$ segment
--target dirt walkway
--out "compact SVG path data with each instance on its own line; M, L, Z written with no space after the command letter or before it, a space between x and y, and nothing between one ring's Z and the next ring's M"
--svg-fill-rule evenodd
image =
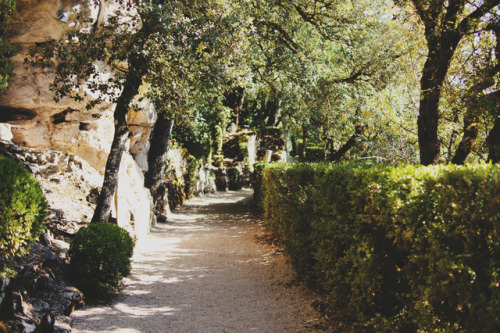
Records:
M256 241L256 235L263 233L259 222L250 214L249 203L252 193L249 189L237 192L219 193L190 201L172 215L169 223L158 225L149 237L137 245L135 250L132 276L125 280L126 289L110 306L86 308L73 313L73 332L300 332L319 332L315 327L318 315L311 307L313 298L295 283L291 269L282 256L269 246Z

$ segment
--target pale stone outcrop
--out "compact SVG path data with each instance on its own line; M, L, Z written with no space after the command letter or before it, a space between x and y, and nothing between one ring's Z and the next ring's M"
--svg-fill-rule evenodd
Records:
M44 43L52 39L59 40L69 29L91 29L97 20L104 21L117 7L119 2L111 1L103 2L107 6L99 8L93 1L77 0L18 0L16 12L13 17L11 41L20 45L21 51L12 59L15 69L9 83L9 88L0 92L0 138L24 147L34 148L42 166L37 169L37 177L44 178L51 208L63 211L65 218L70 220L89 221L92 216L94 206L86 199L91 189L100 188L114 131L113 117L114 103L105 102L89 110L85 107L88 101L79 102L66 98L56 102L50 86L54 79L54 70L23 65L29 48L37 43ZM149 135L156 118L156 112L151 102L144 98L137 98L128 120L130 127L129 153L125 153L120 169L119 189L115 201L118 211L118 223L136 236L144 235L151 222L151 195L143 186L143 173L147 168L147 152L149 148ZM105 63L96 63L97 68L106 76L113 75ZM91 19L86 23L81 23L76 19L83 16ZM56 202L57 195L65 202Z
M144 177L139 167L130 154L125 153L122 159L122 163L120 168L116 199L116 213L118 225L127 229L129 233L134 234L139 240L147 234L154 222L154 215L152 212L153 201L149 189L144 188Z

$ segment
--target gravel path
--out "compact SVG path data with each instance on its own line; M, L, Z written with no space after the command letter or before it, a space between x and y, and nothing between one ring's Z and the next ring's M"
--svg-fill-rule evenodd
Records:
M292 271L284 258L277 249L258 242L256 236L263 233L260 221L250 214L251 189L236 192L218 193L205 197L193 199L175 212L168 223L159 224L145 240L136 245L132 275L125 280L126 288L110 306L84 308L72 314L73 332L298 332L319 332L316 328L318 314L310 307L314 298L296 283Z

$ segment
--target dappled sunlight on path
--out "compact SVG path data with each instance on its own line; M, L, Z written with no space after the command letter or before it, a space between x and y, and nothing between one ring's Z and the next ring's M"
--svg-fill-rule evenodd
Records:
M110 306L90 307L76 312L73 316L73 332L310 332L306 325L315 315L307 302L283 286L275 283L269 278L268 269L272 258L270 247L255 242L255 235L260 229L258 222L250 213L251 189L235 192L219 193L205 197L193 199L171 215L168 223L158 224L146 239L137 244L134 255L132 275L125 280L126 288Z

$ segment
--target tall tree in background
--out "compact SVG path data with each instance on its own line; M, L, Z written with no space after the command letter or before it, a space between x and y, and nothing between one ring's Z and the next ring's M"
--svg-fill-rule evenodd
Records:
M446 77L452 59L459 43L463 37L488 24L485 16L499 6L498 0L477 0L473 1L463 0L411 0L417 13L423 22L424 26L428 52L421 79L421 93L418 122L418 136L421 164L426 165L438 163L440 158L440 143L438 137L438 128L440 115L439 106L443 83Z
M162 36L170 41L166 44L158 43L150 47L158 49L154 52L158 55L152 62L150 72L146 80L151 87L150 92L151 97L158 109L158 119L154 127L148 158L149 169L145 175L145 186L151 190L155 204L157 216L162 215L164 210L158 206L166 192L162 187L167 159L168 147L176 117L186 117L191 111L192 106L197 104L196 99L204 97L206 93L214 87L221 85L231 76L227 71L228 67L235 68L238 57L234 48L241 52L242 47L241 43L246 37L244 29L240 29L241 14L240 9L233 1L206 1L201 3L196 2L185 2L183 7L179 6L179 13L182 13L182 24L177 24L175 32Z

